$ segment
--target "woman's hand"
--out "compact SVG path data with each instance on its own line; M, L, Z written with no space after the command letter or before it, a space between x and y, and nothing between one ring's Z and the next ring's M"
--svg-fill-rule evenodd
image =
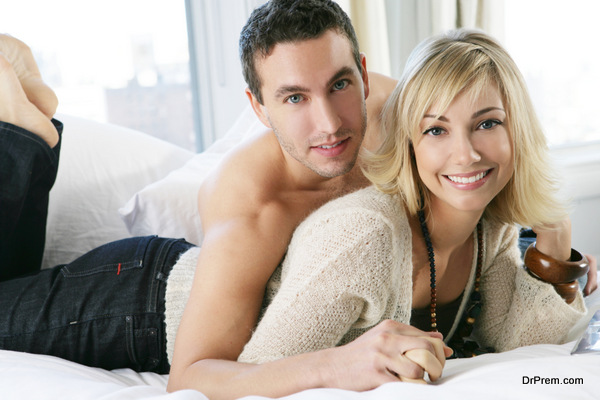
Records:
M571 222L569 218L567 218L555 224L541 227L532 227L537 236L536 241L536 246L537 250L549 256L559 260L565 261L569 259L571 255Z
M565 219L559 223L548 227L539 228L535 227L533 229L537 236L536 243L536 248L541 252L547 255L560 260L569 260L571 253L571 223L569 219ZM587 282L583 291L584 295L589 295L598 288L597 275L597 261L595 257L589 254L584 254L589 263L589 269L587 275Z
M384 383L401 381L410 382L425 383L425 372L431 381L436 381L441 376L446 358L452 354L452 350L444 344L440 333L435 332L425 332L411 326L386 319L357 339L347 345L327 350L328 354L326 358L333 368L327 369L330 374L327 378L328 386L360 391L373 389Z
M598 288L597 275L597 261L595 257L589 254L584 254L588 260L589 264L589 268L587 276L587 282L584 288L583 292L585 296L587 296L594 292Z

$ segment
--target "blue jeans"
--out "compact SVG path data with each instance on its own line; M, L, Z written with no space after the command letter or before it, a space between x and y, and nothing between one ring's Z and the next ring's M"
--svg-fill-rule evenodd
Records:
M23 129L8 123L0 122L0 281L36 271L40 269L45 239L49 192L55 180L59 161L60 143L52 149L39 137ZM63 127L59 121L52 120L60 135Z
M35 274L6 281L0 283L0 348L4 349L57 356L86 365L108 369L124 368L168 374L169 368L166 352L166 341L164 317L166 280L179 255L193 246L183 240L159 238L150 236L125 239L107 244L93 250L69 264L43 270Z
M164 299L166 279L178 257L193 245L181 240L147 237L126 239L104 245L84 255L71 263L40 271L41 261L44 248L49 192L55 180L59 161L60 144L52 149L41 139L28 131L7 123L0 122L0 349L52 355L87 365L109 369L128 367L138 371L168 372L164 318ZM62 124L54 119L55 126L62 135Z

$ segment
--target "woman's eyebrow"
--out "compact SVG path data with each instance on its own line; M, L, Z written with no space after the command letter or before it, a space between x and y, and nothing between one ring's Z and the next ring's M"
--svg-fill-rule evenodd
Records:
M444 122L448 122L449 120L445 117L442 115L438 116L430 114L425 114L423 117L423 119L427 118L436 119Z
M505 110L499 107L488 107L474 113L470 118L474 119L478 117L491 111L497 110L505 113ZM438 116L431 114L425 114L422 119L429 118L436 119L445 122L449 122L449 121L446 117L442 115Z
M495 110L501 111L505 113L505 110L499 107L489 107L485 108L476 112L472 115L472 119L474 119L482 115Z

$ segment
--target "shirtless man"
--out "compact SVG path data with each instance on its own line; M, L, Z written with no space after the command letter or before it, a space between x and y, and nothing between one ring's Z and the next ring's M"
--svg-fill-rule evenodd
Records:
M373 151L379 142L379 114L396 81L376 74L367 74L365 56L359 54L349 20L333 2L300 1L308 10L291 9L289 2L272 2L254 12L242 34L247 45L255 43L252 36L263 33L268 12L273 12L283 19L278 25L268 21L270 29L285 33L305 24L302 12L314 13L318 4L333 12L345 23L326 26L319 31L292 38L277 39L263 49L246 48L245 73L249 86L248 97L258 117L272 130L236 148L204 184L199 195L199 210L203 223L204 239L190 296L177 334L168 390L195 388L212 398L234 398L252 394L276 397L315 387L335 387L354 390L367 390L386 382L422 378L426 371L433 380L439 376L448 352L439 334L424 332L406 325L386 320L354 342L344 346L257 365L236 362L257 323L267 281L284 256L293 231L306 216L327 201L368 185L356 161L361 145Z
M397 82L381 75L367 74L365 55L359 54L351 25L332 26L306 39L294 38L263 48L255 48L265 34L265 21L276 19L266 14L272 13L283 20L269 25L272 39L280 32L292 31L303 23L302 13L319 14L315 4L305 4L310 10L289 10L289 3L262 7L252 15L242 33L242 60L249 87L246 91L252 107L262 122L272 130L235 149L221 166L202 186L199 197L199 209L205 233L192 290L177 335L168 390L196 387L209 396L223 395L224 386L233 398L249 392L277 396L316 386L335 386L364 390L397 378L388 373L386 367L410 378L422 378L422 368L434 370L427 365L418 368L410 361L400 369L377 364L379 377L361 381L349 371L335 377L335 381L323 379L325 371L345 370L345 363L334 365L321 354L304 355L256 366L235 362L256 325L267 281L284 256L293 231L306 216L329 200L368 185L356 161L362 143L373 151L379 142L379 116L384 102ZM424 348L437 356L436 363L443 364L444 355L438 337L433 345L429 335L417 330L426 337L408 346ZM415 334L411 327L389 324L386 329ZM333 9L334 5L319 4L324 8Z
M385 382L407 379L422 379L426 371L433 380L440 376L448 350L437 333L426 333L407 325L386 321L364 336L363 340L335 349L335 357L326 351L293 357L260 365L241 364L236 361L257 323L267 281L284 256L293 231L304 218L327 201L368 185L356 161L362 144L373 151L379 142L379 117L383 104L396 84L395 80L376 74L368 74L365 56L359 53L355 35L348 18L334 2L305 0L297 2L292 12L289 1L274 1L256 10L242 33L243 62L249 87L246 94L260 120L273 130L236 148L203 185L199 194L199 211L203 222L204 236L191 293L177 333L168 390L196 388L212 398L233 398L251 394L281 396L307 388L324 386L360 390L371 389ZM58 140L54 127L46 125L56 106L55 98L40 103L33 100L45 90L27 87L29 75L19 69L20 57L31 56L21 48L9 57L30 101L18 101L22 107L3 119L39 134L52 147ZM325 16L329 20L315 32L305 28L304 14ZM32 112L33 104L47 113L23 119L25 109ZM40 85L39 74L32 60L27 62L35 82ZM286 39L293 26L302 30L298 37ZM265 22L270 13L280 19L279 23ZM261 40L275 40L263 47L254 48ZM274 36L263 38L267 25Z

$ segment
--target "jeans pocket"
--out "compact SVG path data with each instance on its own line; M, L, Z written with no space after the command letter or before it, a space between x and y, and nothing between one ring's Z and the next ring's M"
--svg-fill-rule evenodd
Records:
M113 273L118 275L129 270L142 268L144 258L148 244L152 239L152 237L139 237L120 240L103 245L94 249L78 258L74 261L64 266L61 271L64 277L68 278L73 277L83 277L103 273Z
M118 275L122 272L134 269L140 269L143 267L142 260L131 260L124 262L113 262L99 265L75 262L64 266L61 270L61 272L65 278L75 278L89 276L102 273L109 273Z
M126 332L126 345L128 356L132 365L132 369L139 371L150 371L161 372L156 370L160 363L161 359L161 352L159 328L151 326L154 318L150 315L144 316L125 316Z

